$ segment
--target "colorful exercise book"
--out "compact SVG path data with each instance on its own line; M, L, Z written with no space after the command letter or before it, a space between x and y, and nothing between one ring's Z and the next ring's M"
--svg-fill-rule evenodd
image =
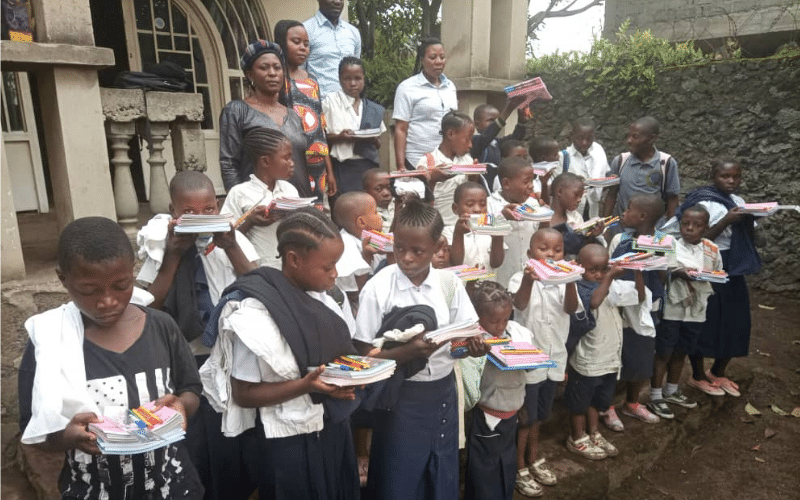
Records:
M450 267L443 269L454 272L458 278L465 282L487 279L494 277L496 275L485 269L476 266L462 265Z
M175 233L183 234L192 233L208 233L227 232L231 230L235 221L233 214L218 214L214 215L196 214L184 214L178 220L174 228Z
M744 211L757 217L760 217L772 215L780 210L794 210L800 213L800 206L796 205L780 205L776 202L768 202L764 203L750 203L743 206Z
M376 138L380 136L382 132L380 128L371 128L369 129L361 129L353 131L353 136L359 138Z
M274 199L269 208L284 211L292 211L300 208L312 206L314 205L317 199L316 197L309 197L305 198L297 197L283 197Z
M510 342L510 343L492 346L490 351L487 355L487 359L501 370L530 370L534 369L556 367L557 363L549 358L550 357L540 349L527 342Z
M477 335L481 335L486 332L482 329L476 321L466 321L452 324L442 328L425 333L424 339L438 344L456 339L463 339Z
M542 222L550 221L554 213L549 207L537 206L532 205L526 202L516 208L513 214L518 220L522 220Z
M538 162L533 164L533 171L536 176L545 176L547 173L552 171L560 166L560 162L556 161L551 162Z
M590 187L607 187L616 185L620 184L620 180L618 176L609 176L607 177L591 178L584 181L585 186Z
M458 173L463 174L481 174L486 173L487 169L487 164L483 163L477 163L475 164L456 164L445 167L442 167L442 169L454 174Z
M393 233L385 233L374 230L362 230L362 241L369 238L368 245L373 248L387 253L393 251Z
M579 281L585 271L580 265L562 260L559 261L530 259L525 266L532 267L539 279L544 284L561 284Z
M548 91L544 83L540 77L536 77L517 84L505 87L504 90L508 97L515 97L521 95L525 95L526 99L517 106L517 109L524 109L528 107L530 103L535 100L544 101L548 101L552 100L552 96Z
M654 235L642 235L636 238L632 245L633 250L667 253L675 253L675 239L670 235L657 230Z
M687 270L688 275L695 280L701 281L705 281L715 283L725 283L729 281L728 274L724 271L715 271L693 270Z
M572 227L573 231L579 233L585 234L588 233L601 223L603 223L606 228L617 223L620 217L616 216L610 216L605 218L597 217L591 219L580 224L578 224Z
M318 379L329 384L343 387L370 384L389 378L394 374L396 367L396 361L389 359L380 359L366 356L349 355L338 357L326 365L325 369ZM309 370L315 370L312 366Z
M455 358L459 358L463 357L469 353L468 344L467 340L460 341L456 340L451 342L451 357ZM491 346L507 344L511 342L510 338L489 337L482 340Z
M669 262L667 258L663 256L658 256L651 252L633 252L632 251L608 260L610 264L619 263L619 266L625 269L654 271L657 270L667 270Z
M182 414L168 407L163 407L157 410L154 402L150 402L130 411L124 407L107 407L101 422L88 424L88 430L97 436L97 446L103 454L112 455L126 455L143 453L164 447L175 442L182 440L185 436L183 425L184 420Z
M484 214L474 214L470 216L469 227L472 232L477 235L502 236L509 235L512 231L512 227L502 215Z

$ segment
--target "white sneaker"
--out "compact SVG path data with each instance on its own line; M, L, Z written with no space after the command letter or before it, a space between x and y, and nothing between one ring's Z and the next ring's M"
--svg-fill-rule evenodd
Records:
M557 484L557 477L550 469L545 466L545 458L541 458L528 467L531 473L537 482L547 486L552 486Z

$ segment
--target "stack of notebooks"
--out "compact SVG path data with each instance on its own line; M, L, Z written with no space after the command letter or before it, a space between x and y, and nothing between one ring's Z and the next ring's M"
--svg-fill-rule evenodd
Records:
M609 264L619 263L619 266L625 269L644 271L668 270L668 259L662 256L658 256L651 252L629 252L609 260Z
M610 177L591 178L584 181L585 186L590 187L607 187L617 185L621 182L618 176L608 176Z
M439 329L425 333L424 339L438 344L455 339L463 339L477 335L482 335L484 331L477 322L468 320L463 322L455 323Z
M665 233L658 231L653 235L641 235L633 242L632 247L634 250L667 253L675 253L675 241L673 237Z
M568 283L580 280L585 269L577 264L572 263L562 260L559 261L530 259L527 263L527 267L532 267L534 271L542 283L547 285Z
M369 238L368 245L380 251L388 253L393 251L393 233L384 233L374 230L362 230L362 241Z
M714 271L692 270L688 270L687 274L694 279L700 281L705 281L715 283L725 283L729 281L727 273L724 271Z
M450 267L444 269L454 272L458 278L465 282L487 279L495 276L495 274L490 272L485 269L474 266L462 265Z
M165 406L154 412L155 402L150 402L132 410L126 410L115 416L105 416L102 422L88 424L88 430L97 436L97 445L103 454L112 455L126 455L143 453L167 446L184 438L183 417L179 412Z
M474 214L470 216L469 225L470 229L473 233L478 235L503 236L510 234L512 230L511 226L508 222L502 215L482 214Z
M746 213L748 213L758 217L772 215L779 210L794 210L800 212L800 206L794 205L780 205L776 202L767 202L765 203L756 203L746 204L742 207Z
M378 138L381 134L381 128L372 128L370 129L361 129L353 131L353 136L357 138Z
M543 176L552 171L560 166L560 162L556 161L552 162L539 162L533 164L533 171L535 175L539 176Z
M443 170L446 170L453 174L481 174L486 173L487 169L487 165L484 163L480 163L476 164L456 164L448 166L442 167Z
M550 221L554 213L549 207L535 206L526 203L517 207L513 213L518 220L522 220L542 222Z
M490 361L501 370L528 370L542 368L556 367L557 363L551 360L549 356L539 349L527 342L510 342L510 343L492 346L491 350L487 355L488 360Z
M576 225L572 228L574 232L585 234L589 233L589 232L602 222L606 228L607 227L617 223L620 217L616 216L610 216L605 218L596 217L589 220L581 224Z
M468 345L468 341L464 340L465 341L451 341L451 357L455 358L459 358L463 357L469 353ZM491 338L484 338L483 341L491 346L508 344L512 341L508 338L489 337Z
M389 359L380 359L371 357L352 355L336 357L332 362L328 363L319 378L322 382L337 386L355 386L369 384L390 378L394 373L396 368L396 361ZM312 370L316 368L308 368Z
M313 206L317 199L316 197L299 198L295 197L283 197L274 199L269 208L284 211L292 211L304 207Z
M200 215L202 214L184 214L178 220L174 228L175 233L183 234L190 233L210 233L227 232L231 230L235 221L233 214Z
M543 81L538 77L516 84L505 87L504 90L508 97L514 97L525 94L526 98L516 109L526 109L533 100L548 101L552 100L552 97L549 93Z

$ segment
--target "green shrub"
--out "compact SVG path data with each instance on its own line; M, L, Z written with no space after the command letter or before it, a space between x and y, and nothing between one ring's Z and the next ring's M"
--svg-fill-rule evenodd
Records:
M371 60L364 60L365 69L369 82L365 95L370 99L381 104L386 107L392 106L397 85L405 79L412 75L415 57L413 51L406 47L393 47L382 39L382 35L378 30L376 34L375 55Z

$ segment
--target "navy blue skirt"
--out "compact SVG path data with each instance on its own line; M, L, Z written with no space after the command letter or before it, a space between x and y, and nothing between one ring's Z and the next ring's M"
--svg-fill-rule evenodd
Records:
M746 356L749 351L749 344L751 329L751 320L749 294L746 281L744 276L729 276L729 282L722 284L712 283L714 293L708 300L706 319L700 334L697 340L696 349L693 354L711 358L729 358Z

